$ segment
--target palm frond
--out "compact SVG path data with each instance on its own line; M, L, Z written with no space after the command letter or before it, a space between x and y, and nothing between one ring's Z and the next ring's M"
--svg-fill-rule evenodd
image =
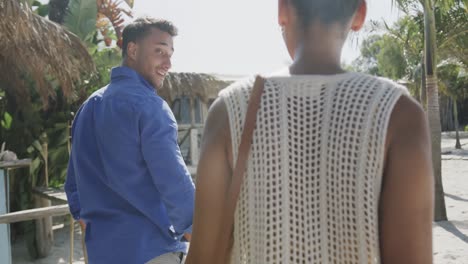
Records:
M424 6L424 0L392 0L392 4L396 6L402 11L407 14L409 14L411 10L417 10L419 9L418 6Z
M130 6L128 7L133 8L134 4L134 0L125 0L125 2Z
M88 38L94 32L96 28L97 10L97 5L95 0L72 0L69 4L67 15L65 17L64 24L68 29L79 37L84 40Z

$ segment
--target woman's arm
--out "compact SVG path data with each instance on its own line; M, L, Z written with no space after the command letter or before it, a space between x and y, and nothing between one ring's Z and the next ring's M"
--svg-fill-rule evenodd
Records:
M427 118L422 108L412 99L406 96L401 96L395 107L389 125L387 140L387 154L379 209L381 259L383 264L389 263L410 264L420 264L432 263L432 236L433 202L434 198L433 189L433 174L431 154L431 146Z
M204 264L217 263L216 257L219 255L218 241L220 233L228 231L223 230L222 218L228 189L230 182L232 171L230 163L231 149L228 115L224 102L219 98L214 103L210 110L205 126L201 149L200 160L198 166L196 180L195 208L192 238L189 252L187 257L186 264Z

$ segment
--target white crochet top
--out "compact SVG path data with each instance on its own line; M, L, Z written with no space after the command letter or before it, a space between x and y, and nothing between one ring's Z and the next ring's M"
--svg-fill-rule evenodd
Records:
M254 264L269 263L380 263L378 220L378 208L383 170L386 132L393 107L402 94L407 94L406 89L388 80L357 73L346 73L329 76L309 75L267 78L252 143L248 166L235 214L234 242L231 263L250 263ZM219 94L227 106L232 142L233 155L236 159L249 97L253 84L251 80L233 84Z

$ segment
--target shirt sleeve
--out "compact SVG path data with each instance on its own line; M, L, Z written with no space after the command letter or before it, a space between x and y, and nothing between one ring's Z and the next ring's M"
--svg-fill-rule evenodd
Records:
M80 203L79 196L77 189L75 177L75 171L72 156L73 154L71 153L69 158L69 162L68 166L66 179L64 187L66 194L69 206L70 212L75 220L79 220L80 218L81 207ZM72 128L72 134L73 136L74 125L73 123Z
M161 198L167 210L169 219L174 229L175 236L181 238L184 233L191 233L192 221L194 206L194 185L190 175L186 167L177 142L177 124L173 115L168 105L164 102L160 102L145 106L140 117L140 126L142 153L154 183L161 195Z

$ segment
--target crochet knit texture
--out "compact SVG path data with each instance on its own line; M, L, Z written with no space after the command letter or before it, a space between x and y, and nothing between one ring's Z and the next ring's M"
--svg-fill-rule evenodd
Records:
M331 76L308 75L267 78L260 108L257 114L257 122L245 177L235 214L234 243L231 259L231 264L242 263L380 263L378 225L378 207L383 170L387 127L393 108L401 95L407 95L406 89L388 80L357 73L345 73ZM231 85L220 93L228 111L233 153L236 160L249 98L253 84L252 79Z

